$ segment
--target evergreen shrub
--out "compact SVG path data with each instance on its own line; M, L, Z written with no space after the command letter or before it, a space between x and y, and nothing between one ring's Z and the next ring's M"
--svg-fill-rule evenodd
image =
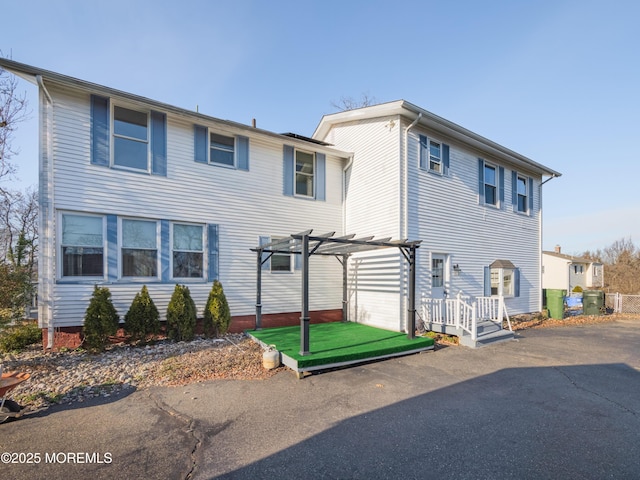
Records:
M132 340L146 341L148 336L159 332L160 327L158 310L150 296L146 285L143 285L141 291L135 296L131 305L124 318L124 329L131 336Z
M116 334L119 324L119 317L111 299L111 293L107 287L99 287L95 285L93 294L85 314L83 330L84 338L84 343L87 349L97 351L102 351L106 344L108 337Z
M226 333L231 319L228 303L221 283L216 280L213 284L212 288L209 294L204 313L204 317L203 326L205 334L208 336L212 334L216 336Z
M175 288L167 308L167 336L171 339L178 341L184 341L193 340L196 322L196 307L194 302L191 297L188 287L177 284Z

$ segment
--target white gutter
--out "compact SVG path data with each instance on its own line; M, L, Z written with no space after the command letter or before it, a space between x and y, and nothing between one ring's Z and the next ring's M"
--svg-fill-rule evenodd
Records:
M404 240L409 238L408 229L409 218L408 207L408 173L409 167L408 144L408 139L409 131L417 125L423 116L422 112L419 112L417 118L404 130L404 149L403 170L402 187L403 191L401 204L403 209L401 220L403 224L401 227L401 239ZM406 318L406 313L408 310L408 300L406 296L402 296L400 319L405 318L405 327L408 323L408 318ZM406 268L406 262L402 261L403 278L405 278Z
M553 173L550 178L540 183L539 188L539 255L539 276L540 280L539 303L539 311L542 311L542 306L544 301L542 297L543 285L542 286L543 276L543 265L542 240L543 236L542 207L542 186L546 183L553 179L559 176Z
M343 169L343 173L342 178L343 182L342 189L342 221L343 235L348 234L346 230L346 197L347 193L346 188L347 179L346 178L347 170L352 166L353 160L353 155L349 156L349 160Z
M52 298L54 269L52 263L55 259L54 250L54 204L54 175L52 137L53 113L53 100L44 83L41 75L36 75L36 80L40 90L44 95L48 103L44 108L46 109L46 119L40 110L40 138L44 133L46 137L45 144L40 139L39 196L40 211L39 230L41 238L46 235L46 241L41 244L41 253L38 264L39 276L39 318L46 318L47 324L47 344L44 349L53 349L54 339L53 302ZM44 172L45 158L47 168ZM42 187L46 180L46 188ZM42 211L44 205L46 210Z

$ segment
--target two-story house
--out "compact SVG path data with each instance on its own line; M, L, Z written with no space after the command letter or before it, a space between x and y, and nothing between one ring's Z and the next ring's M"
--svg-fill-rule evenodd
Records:
M581 290L596 288L602 288L604 285L604 267L602 263L587 258L564 254L558 244L553 251L543 251L542 289L556 289L565 290L569 293L573 292L578 286Z
M175 283L187 285L201 314L214 278L222 281L232 313L232 328L237 331L253 326L255 307L255 258L252 247L307 230L420 240L417 289L423 300L470 296L504 299L509 313L540 311L541 179L558 173L409 103L401 101L325 116L311 138L270 132L247 125L220 119L2 58L0 66L39 86L40 198L39 319L49 347L67 342L65 335L78 336L94 284L107 285L121 317L145 283L163 318ZM399 252L384 251L352 255L349 264L349 310L351 319L392 330L407 329L407 267ZM262 299L263 326L299 319L300 273L296 255L274 255L263 266L262 282L269 295ZM330 320L342 317L342 267L336 262L312 258L309 304L312 318Z

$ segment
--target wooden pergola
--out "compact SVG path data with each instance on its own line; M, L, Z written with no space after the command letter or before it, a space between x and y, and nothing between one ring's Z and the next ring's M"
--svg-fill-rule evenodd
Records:
M309 259L311 255L335 256L342 265L343 269L343 285L342 320L346 322L348 314L348 261L350 254L387 248L398 248L405 258L409 265L409 292L407 332L409 338L413 339L415 335L416 299L416 250L422 241L392 240L391 237L376 239L372 236L360 238L355 238L355 234L335 237L335 231L321 235L312 235L312 230L308 230L250 249L257 253L256 319L256 330L262 329L262 266L275 254L301 255L301 278L302 283L300 324L301 328L301 340L300 355L309 355L309 326L310 322L309 309Z

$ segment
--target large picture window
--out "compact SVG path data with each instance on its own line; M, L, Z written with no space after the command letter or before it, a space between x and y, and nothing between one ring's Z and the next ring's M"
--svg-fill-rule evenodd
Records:
M123 107L114 106L114 115L113 142L114 146L113 157L113 164L119 166L134 169L148 171L149 158L148 147L149 140L148 129L148 113L131 110Z
M195 225L177 224L173 224L173 253L172 257L174 278L202 278L204 270L203 263L204 253L203 244L203 226Z
M102 277L104 273L104 267L103 218L99 216L90 216L71 214L62 214L62 277Z
M296 150L295 157L295 191L296 195L312 197L314 196L314 154L302 151Z
M122 277L158 277L158 249L157 244L158 240L157 227L157 222L140 220L122 219Z

